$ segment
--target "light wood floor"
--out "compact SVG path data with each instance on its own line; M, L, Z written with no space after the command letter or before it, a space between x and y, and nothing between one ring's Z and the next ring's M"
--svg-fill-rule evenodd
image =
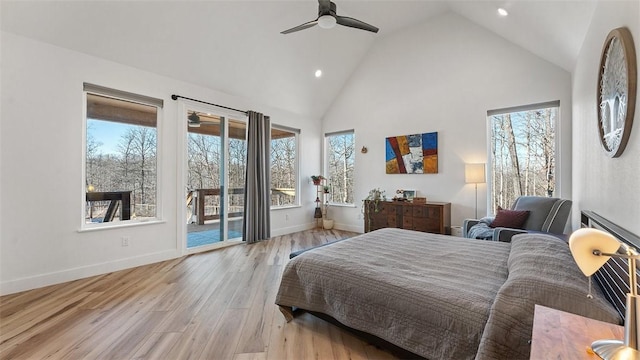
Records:
M0 297L0 359L233 359L237 360L286 359L395 359L392 355L367 344L347 332L308 314L286 323L274 302L282 271L290 252L356 234L334 230L310 230L278 237L252 245L242 244L214 251L11 295Z

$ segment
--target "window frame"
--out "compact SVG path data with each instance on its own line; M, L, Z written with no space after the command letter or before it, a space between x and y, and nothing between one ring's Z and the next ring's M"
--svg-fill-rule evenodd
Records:
M555 121L553 125L554 137L554 152L555 170L554 174L555 180L553 196L557 197L562 193L561 188L562 167L561 154L562 150L561 145L561 116L562 110L560 100L550 101L490 110L486 112L487 160L487 173L486 202L487 216L496 216L493 212L493 199L492 197L494 185L491 175L494 167L491 148L492 144L492 126L491 117L497 115L509 114L513 113L530 111L551 108L556 108L557 112ZM513 204L504 204L510 206Z
M330 182L329 169L329 163L328 159L329 155L329 148L328 141L329 137L334 136L345 135L350 134L353 136L354 152L353 157L354 175L355 177L356 157L356 138L355 129L348 129L346 130L328 132L324 134L323 148L323 172L329 183ZM335 202L331 196L328 202L329 206L344 207L355 207L355 178L352 183L352 187L351 191L354 197L353 202L349 203Z
M270 208L272 210L284 209L296 207L300 207L301 198L300 193L301 188L300 169L300 163L301 159L300 154L300 139L301 131L302 130L282 125L272 123L270 132L273 129L290 132L294 134L295 138L295 151L296 149L294 164L295 182L296 180L295 191L295 196L293 204L281 205L271 205Z
M79 232L91 231L143 225L150 224L164 223L162 200L162 176L163 172L162 165L163 153L162 129L163 109L164 101L160 99L96 85L84 82L82 94L82 113L81 170L82 174L79 188L81 202L79 219L80 225ZM87 223L85 218L87 203L86 199L87 163L87 145L88 133L87 135L88 115L88 94L91 94L144 105L156 107L156 162L156 189L155 193L156 207L155 217L143 219L132 219L123 221L95 223Z

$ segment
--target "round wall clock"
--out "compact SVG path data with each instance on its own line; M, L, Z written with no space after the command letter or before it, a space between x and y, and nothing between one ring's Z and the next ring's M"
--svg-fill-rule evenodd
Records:
M627 28L616 28L609 33L603 47L599 69L597 97L598 101L598 125L601 144L608 155L612 157L617 157L621 155L627 143L631 129L635 110L637 75L635 50L631 33Z

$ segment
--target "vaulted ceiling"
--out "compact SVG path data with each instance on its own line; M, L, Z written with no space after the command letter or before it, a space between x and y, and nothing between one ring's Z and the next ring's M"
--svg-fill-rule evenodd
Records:
M316 18L319 4L314 0L270 1L4 1L0 2L0 24L2 30L188 82L310 117L321 118L357 66L362 62L371 46L386 36L450 12L454 12L568 71L572 70L595 7L594 0L551 1L533 0L473 1L450 0L398 1L336 0L338 14L359 19L380 28L377 34L340 26L327 30L315 27L287 35L279 34L284 30ZM508 9L509 17L497 16L497 7ZM315 78L314 73L318 68L324 72L322 78Z

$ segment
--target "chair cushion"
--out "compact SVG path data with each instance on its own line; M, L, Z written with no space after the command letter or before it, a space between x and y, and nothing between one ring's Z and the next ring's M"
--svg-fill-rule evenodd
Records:
M494 220L489 226L493 228L500 227L504 227L517 229L521 229L528 217L530 212L527 210L508 210L498 207L498 211Z

